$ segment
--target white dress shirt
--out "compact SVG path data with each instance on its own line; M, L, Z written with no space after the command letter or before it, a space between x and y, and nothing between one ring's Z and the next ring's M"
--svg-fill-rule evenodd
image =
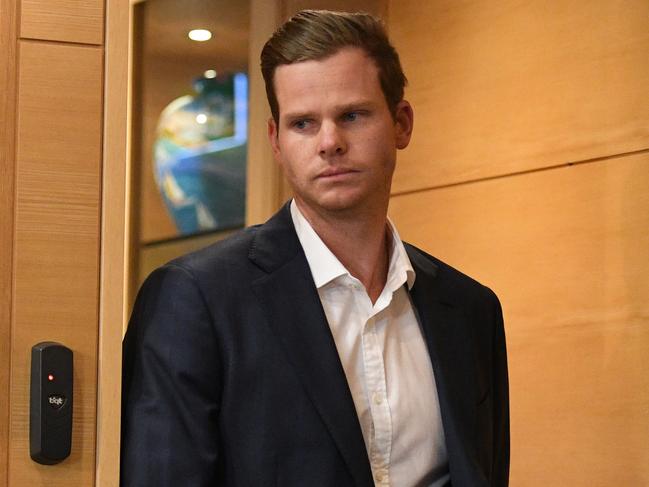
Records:
M344 369L361 427L375 483L379 487L441 486L449 480L447 454L434 375L428 351L408 291L414 283L416 277L402 242L394 226L388 222L392 235L387 281L379 297L373 305L361 281L352 276L322 241L302 214L294 200L290 209L297 234L305 254Z

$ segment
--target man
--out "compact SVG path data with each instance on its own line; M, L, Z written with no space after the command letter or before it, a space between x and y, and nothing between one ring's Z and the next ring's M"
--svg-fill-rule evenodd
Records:
M509 454L507 374L503 326L499 302L490 290L412 246L404 245L386 215L397 150L408 146L413 124L413 108L402 98L405 81L397 56L379 22L369 15L303 11L284 24L263 47L262 66L272 117L267 126L272 149L296 197L264 225L249 228L230 239L167 264L149 276L138 297L124 345L122 485L369 486L507 486Z

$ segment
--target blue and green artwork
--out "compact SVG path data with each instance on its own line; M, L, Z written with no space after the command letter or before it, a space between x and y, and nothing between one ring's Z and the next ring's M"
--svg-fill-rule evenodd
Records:
M194 82L195 94L181 97L169 104L160 115L154 147L154 174L158 188L181 236L244 225L247 139L248 91L247 76L241 72L233 75L221 75L210 78L201 77Z

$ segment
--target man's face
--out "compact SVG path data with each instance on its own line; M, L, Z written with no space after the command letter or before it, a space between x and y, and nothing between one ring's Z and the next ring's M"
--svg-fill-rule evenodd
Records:
M325 59L278 66L275 72L274 85L279 107L279 123L269 119L268 133L275 157L282 167L301 209L307 213L325 213L359 209L375 209L385 211L389 196L397 149L405 148L409 143L413 120L411 106L405 101L400 102L393 119L381 88L376 64L359 48L346 48Z

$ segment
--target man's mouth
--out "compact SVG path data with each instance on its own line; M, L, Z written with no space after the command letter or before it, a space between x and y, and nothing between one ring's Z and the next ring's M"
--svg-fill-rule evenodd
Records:
M342 177L353 174L359 172L359 171L353 169L338 167L330 167L318 174L318 178L337 178Z

